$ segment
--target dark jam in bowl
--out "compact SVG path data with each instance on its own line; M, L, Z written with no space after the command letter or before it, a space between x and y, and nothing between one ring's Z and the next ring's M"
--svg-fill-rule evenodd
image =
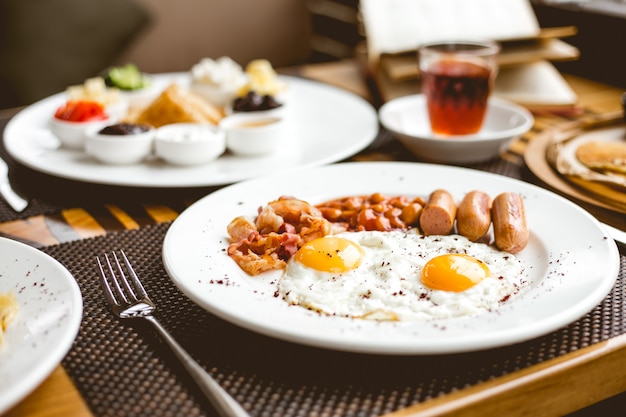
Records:
M151 129L149 126L145 125L129 123L120 123L107 126L100 130L99 133L105 135L115 135L119 136L124 135L134 135L144 133Z
M245 96L237 98L234 102L233 109L236 112L244 112L268 110L274 109L279 107L283 104L277 102L274 97L267 95L262 96L255 92L248 92Z

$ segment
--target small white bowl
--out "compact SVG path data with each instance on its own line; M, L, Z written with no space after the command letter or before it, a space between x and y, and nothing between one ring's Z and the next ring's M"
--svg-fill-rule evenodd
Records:
M426 107L425 98L422 94L401 97L384 104L379 110L379 118L383 126L387 129L410 151L421 159L432 162L460 164L476 163L495 158L512 139L525 133L532 128L534 121L532 114L524 108L511 102L494 97L489 98L487 113L482 127L478 133L470 135L448 136L440 136L432 133Z
M86 135L84 147L85 152L99 161L106 164L117 165L125 165L139 163L148 157L152 154L155 129L150 127L145 131L138 133L118 135L101 133L103 127L96 129L90 129Z
M96 130L106 126L112 123L113 119L79 122L67 121L59 119L53 116L50 120L49 125L52 132L61 142L62 146L69 149L83 149L87 133L92 130Z
M282 143L284 139L286 131L286 123L284 118L271 113L265 114L256 114L260 112L246 112L242 113L236 113L226 117L219 124L220 128L224 130L226 135L226 147L235 154L246 156L255 156L267 154L274 152Z
M208 124L188 123L177 123L165 125L157 129L155 136L155 154L167 162L176 165L195 165L204 164L214 160L224 153L226 148L225 141L225 133L214 126Z

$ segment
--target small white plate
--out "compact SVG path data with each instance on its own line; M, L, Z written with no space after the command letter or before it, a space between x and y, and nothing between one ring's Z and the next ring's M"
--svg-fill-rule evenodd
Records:
M382 354L439 354L485 349L521 342L556 330L578 319L599 304L615 283L619 268L619 253L615 243L601 224L587 212L562 197L534 185L502 176L465 168L415 163L381 162L357 162L291 171L247 181L218 190L193 204L177 218L167 232L163 246L164 265L175 284L194 301L210 312L237 325L273 337L303 344L346 351ZM290 195L314 204L333 198L379 192L389 195L427 196L437 188L445 188L458 200L477 187L494 197L505 190L523 195L531 236L528 246L516 255L528 269L529 288L493 312L474 317L418 322L379 322L321 315L303 308L290 306L275 294L281 271L273 271L252 277L243 272L227 254L228 238L226 229L229 222L238 215L255 216L258 208L282 195Z
M421 94L416 94L402 97L392 100L381 107L379 111L379 118L383 126L389 130L404 145L417 156L427 161L447 163L474 163L494 158L510 140L525 133L532 127L534 119L531 113L524 108L508 101L494 97L489 99L488 108L482 128L477 134L457 136L441 136L433 134L427 112L425 96Z
M0 292L12 291L16 296L19 310L15 319L7 328L3 342L0 346L0 415L12 407L34 390L53 370L61 361L69 350L78 332L82 317L82 297L78 286L71 273L57 261L39 250L21 243L0 237Z

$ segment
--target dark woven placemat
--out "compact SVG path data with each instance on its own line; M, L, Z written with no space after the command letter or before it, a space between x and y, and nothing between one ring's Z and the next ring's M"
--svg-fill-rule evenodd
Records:
M581 319L565 328L537 339L517 345L479 352L439 356L395 356L356 354L312 348L272 339L234 326L213 316L194 304L178 291L165 272L161 259L161 242L170 224L161 224L43 248L46 252L64 264L78 281L84 298L84 316L78 336L63 364L96 416L198 416L213 415L210 407L170 352L147 324L140 320L119 321L112 316L102 299L94 262L96 256L108 250L124 248L153 299L159 307L158 317L180 342L254 416L378 416L459 389L545 361L626 332L625 298L626 256L621 256L621 267L616 286L601 304Z

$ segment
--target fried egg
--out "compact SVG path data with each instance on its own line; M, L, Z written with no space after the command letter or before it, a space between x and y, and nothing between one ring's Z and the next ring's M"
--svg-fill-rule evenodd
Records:
M460 235L438 236L422 236L416 231L396 231L386 232L371 231L346 232L313 240L302 247L290 260L278 284L278 293L287 302L329 315L382 320L422 320L468 316L495 310L525 285L527 278L523 264L513 255L498 250L486 244L472 242Z

